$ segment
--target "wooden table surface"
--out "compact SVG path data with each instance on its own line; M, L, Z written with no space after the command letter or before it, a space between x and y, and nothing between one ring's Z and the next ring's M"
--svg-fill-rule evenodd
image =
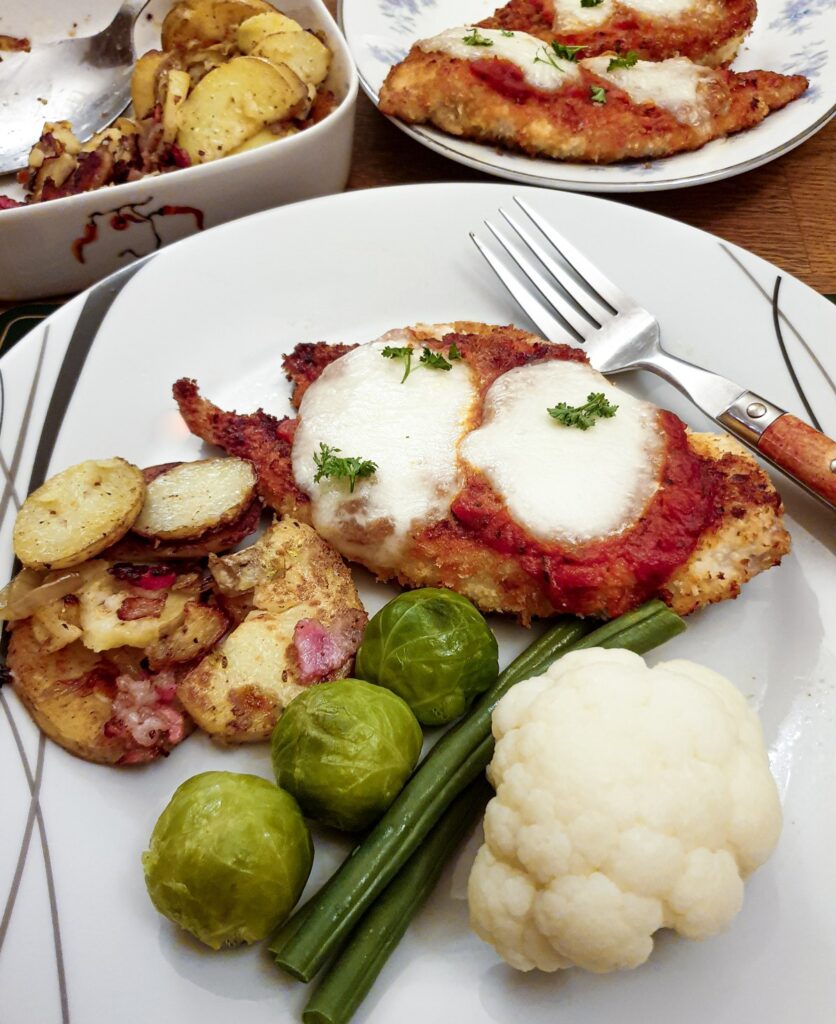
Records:
M792 152L756 170L708 185L662 192L606 196L673 218L705 230L752 251L825 294L836 294L836 202L834 186L836 163L836 120ZM350 189L435 181L485 181L498 180L442 157L415 142L380 115L364 94L359 98Z

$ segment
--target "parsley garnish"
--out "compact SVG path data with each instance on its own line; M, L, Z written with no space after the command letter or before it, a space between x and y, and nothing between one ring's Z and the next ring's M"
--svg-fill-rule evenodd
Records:
M470 46L489 47L493 46L493 40L485 36L481 35L477 27L473 27L470 33L464 37L462 41L466 44Z
M574 62L576 59L576 54L584 48L582 46L566 45L554 41L548 46L543 46L534 59L533 63L545 63L549 64L562 72L563 70L554 58L558 58Z
M341 457L336 454L342 450L332 447L320 442L320 452L314 454L314 462L317 468L313 481L318 483L322 478L347 478L349 482L349 491L353 493L357 478L368 477L377 471L377 464L369 460L362 460L357 457Z
M509 38L514 36L514 32L506 29L502 29L500 34L504 37ZM600 3L603 0L599 0Z
M609 72L619 68L623 68L628 69L633 67L637 63L638 55L636 51L630 50L625 55L610 59L607 70Z
M406 346L402 347L385 346L381 352L382 356L392 359L396 359L400 358L404 360L405 368L401 383L405 382L411 372L412 366L411 364L413 351L411 347Z
M434 352L424 345L422 354L420 358L420 363L428 368L444 370L448 371L452 368L452 364L439 352Z
M577 427L582 430L586 430L594 425L597 418L610 418L614 416L619 406L610 403L603 393L589 393L585 405L573 407L562 401L553 408L546 409L550 416L565 426Z
M590 8L595 7L601 4L604 0L580 0L580 6L583 8Z
M593 103L601 105L606 104L607 101L606 96L606 90L600 86L590 86L590 95Z
M421 365L431 369L450 370L452 366L451 360L460 360L462 357L455 343L451 343L446 359L442 353L433 351L426 346L423 347L422 354L419 361ZM412 363L413 349L408 346L401 347L385 346L380 353L387 358L404 360L405 368L401 383L405 382L413 368Z

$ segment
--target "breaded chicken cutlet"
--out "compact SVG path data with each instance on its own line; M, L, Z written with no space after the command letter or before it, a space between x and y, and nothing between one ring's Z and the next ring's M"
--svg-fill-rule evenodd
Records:
M556 40L564 44L582 46L585 58L609 52L624 53L635 51L641 60L659 61L676 56L684 56L697 63L712 67L725 66L733 60L743 40L752 27L757 11L756 0L661 0L602 0L582 6L579 0L512 0L478 24L479 28L526 32L548 42Z
M804 76L788 76L766 71L735 72L706 68L679 56L655 64L616 54L581 59L557 44L550 46L532 35L458 27L414 44L406 58L390 70L380 90L380 111L411 124L430 124L453 135L522 151L528 155L583 162L608 163L631 159L652 159L698 149L709 141L750 128L803 93L809 84Z
M690 433L677 417L616 388L589 366L581 350L549 343L515 328L465 322L403 329L361 346L300 345L284 360L298 417L279 419L262 411L246 414L223 411L201 396L196 382L182 378L173 391L187 426L199 437L257 465L262 498L272 507L310 523L347 558L406 586L447 586L471 598L482 610L512 613L524 622L562 612L612 618L657 595L682 615L710 603L737 596L743 583L778 562L789 549L780 497L748 451L726 436Z

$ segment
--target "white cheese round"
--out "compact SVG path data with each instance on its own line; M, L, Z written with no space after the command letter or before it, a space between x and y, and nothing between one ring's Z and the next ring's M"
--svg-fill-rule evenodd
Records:
M582 65L595 74L612 83L627 93L632 101L637 104L649 102L668 111L681 123L698 126L709 114L700 85L712 77L711 71L682 57L672 58L659 62L638 61L633 67L608 70L611 56L599 56L581 61Z
M484 473L516 522L544 542L584 542L617 534L637 520L656 491L664 446L657 422L657 408L618 389L587 364L551 360L514 369L497 378L485 395L483 423L464 438L459 448L462 458ZM560 424L546 412L562 401L572 406L583 405L592 392L601 392L619 408L612 418L599 418L586 430Z
M410 535L445 517L462 482L456 451L477 396L466 365L454 360L451 370L429 369L419 364L421 348L407 332L390 332L381 340L359 346L329 365L306 391L301 404L292 453L293 474L297 484L312 500L312 523L319 533L348 557L355 557L379 569L396 569ZM340 456L372 460L379 467L373 475L357 480L353 494L346 479L323 479L315 483L316 466L313 458L322 444L341 449ZM411 345L415 348L410 376L402 383L404 362L382 356L383 347Z
M557 91L580 74L575 61L558 58L544 41L531 35L519 31L504 36L501 30L477 29L479 37L490 40L491 46L465 44L464 39L474 31L470 26L463 26L447 30L431 38L419 41L417 45L426 52L443 52L452 57L465 60L477 60L493 58L501 58L514 64L520 69L526 82L535 88L547 91Z
M697 6L697 0L617 0L606 0L593 7L582 7L579 0L552 0L555 12L554 25L556 30L580 29L598 27L610 19L616 11L616 7L634 11L655 18L674 18Z

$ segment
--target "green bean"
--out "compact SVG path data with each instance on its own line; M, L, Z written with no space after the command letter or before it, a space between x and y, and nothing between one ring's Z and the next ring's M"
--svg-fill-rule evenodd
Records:
M465 718L436 744L377 825L353 851L313 900L306 918L275 953L276 963L293 976L307 983L346 939L353 927L418 847L455 796L483 771L492 757L491 714L498 700L518 681L542 673L568 650L593 646L622 647L643 653L682 631L684 623L660 601L652 601L592 632L592 623L568 617L559 620L501 673L496 683Z
M464 836L478 821L492 792L484 777L470 784L451 804L421 845L360 921L350 936L346 945L328 971L302 1014L303 1024L346 1024L360 1004L416 914L434 889L446 863Z

